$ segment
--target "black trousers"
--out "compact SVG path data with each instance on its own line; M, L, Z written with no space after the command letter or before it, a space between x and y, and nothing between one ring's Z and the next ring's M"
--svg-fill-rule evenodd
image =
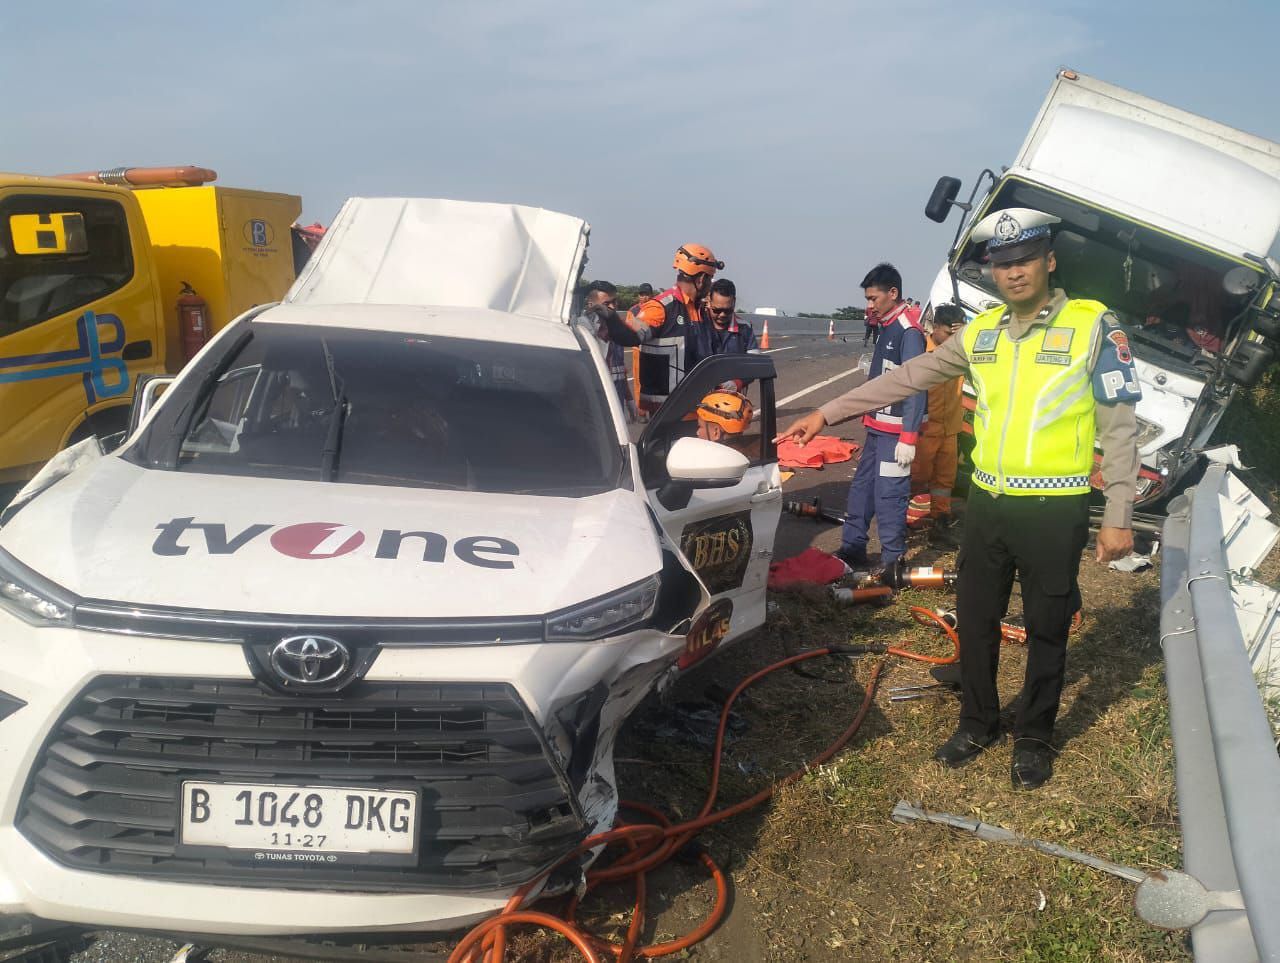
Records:
M1000 650L1000 622L1006 613L1015 574L1021 587L1028 647L1023 696L1014 724L1015 739L1050 742L1064 680L1067 641L1071 619L1080 602L1078 576L1081 554L1088 538L1088 495L993 495L973 485L967 500L963 537L958 561L957 608L962 696L960 729L977 736L992 736L998 731L1000 709L996 681Z

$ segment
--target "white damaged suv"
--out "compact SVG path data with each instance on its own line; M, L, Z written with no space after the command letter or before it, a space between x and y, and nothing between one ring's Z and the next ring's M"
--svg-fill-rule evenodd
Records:
M133 430L110 455L70 451L13 501L0 534L0 914L99 927L239 935L433 930L461 925L499 909L513 890L612 821L618 804L611 749L624 718L663 679L763 622L765 581L782 500L774 447L773 362L762 356L712 358L694 371L633 443L592 331L570 319L589 229L580 219L524 207L406 199L350 200L284 304L257 308L225 327L180 375L138 389ZM691 414L703 394L731 378L750 382L759 415L751 435L732 449L693 437Z

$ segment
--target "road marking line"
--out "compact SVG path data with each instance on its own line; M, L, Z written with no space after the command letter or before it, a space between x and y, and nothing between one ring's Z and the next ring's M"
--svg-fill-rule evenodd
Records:
M783 347L768 349L761 353L775 353L787 350L792 350L798 346L785 346Z
M791 402L810 394L839 380L860 372L860 369L856 368L842 373L810 386L798 392L776 402L776 407L782 407Z

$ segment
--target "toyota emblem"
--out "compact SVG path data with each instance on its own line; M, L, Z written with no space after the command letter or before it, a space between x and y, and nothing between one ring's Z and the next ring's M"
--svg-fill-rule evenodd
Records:
M285 638L277 643L270 655L270 662L273 669L286 684L309 685L320 685L333 682L344 676L351 664L350 653L345 645L333 638L314 635L301 635Z

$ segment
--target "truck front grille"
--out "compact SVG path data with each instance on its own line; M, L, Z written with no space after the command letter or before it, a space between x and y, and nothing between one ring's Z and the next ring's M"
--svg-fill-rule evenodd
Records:
M585 825L533 719L511 686L492 684L357 684L337 696L278 694L254 682L135 677L98 679L83 691L44 744L24 794L17 826L30 841L62 864L88 871L230 885L365 890L490 889L527 881L585 837ZM249 865L247 853L224 858L196 858L175 852L180 785L187 779L421 789L419 858L414 867Z

